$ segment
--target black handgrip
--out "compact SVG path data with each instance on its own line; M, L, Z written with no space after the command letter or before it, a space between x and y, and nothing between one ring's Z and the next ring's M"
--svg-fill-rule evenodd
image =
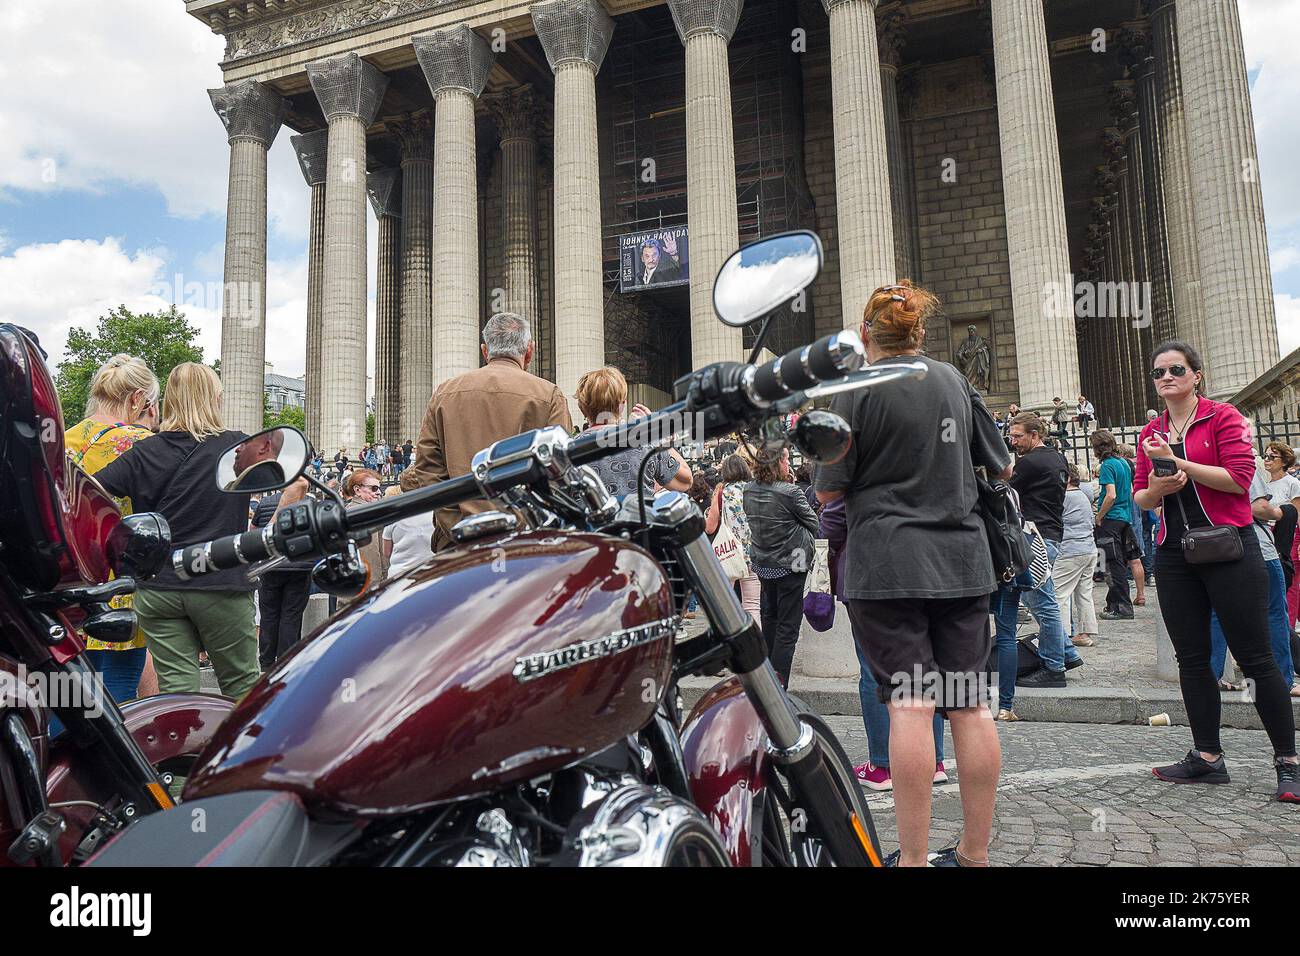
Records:
M267 559L274 555L267 543L267 536L272 533L272 527L268 527L228 536L199 544L185 546L174 551L172 561L173 571L184 581L209 573L229 569Z
M751 389L756 397L767 402L778 401L797 391L801 391L822 383L838 379L860 368L865 354L857 334L849 330L842 330L808 345L793 350L780 358L756 368Z

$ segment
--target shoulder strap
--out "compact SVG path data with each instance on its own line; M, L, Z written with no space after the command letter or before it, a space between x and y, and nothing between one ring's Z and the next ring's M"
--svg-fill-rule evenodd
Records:
M125 427L125 423L117 422L106 426L97 432L83 444L79 451L73 455L73 459L76 464L80 465L88 451L93 447L98 440L111 431L117 428Z

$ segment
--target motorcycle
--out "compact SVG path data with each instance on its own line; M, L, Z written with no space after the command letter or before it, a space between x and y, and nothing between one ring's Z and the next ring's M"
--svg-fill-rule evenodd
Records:
M165 565L171 551L170 530L161 515L144 513L123 517L112 497L64 453L61 405L37 340L18 326L0 323L0 482L6 490L0 507L0 866L79 864L136 819L174 806L171 790L234 705L229 699L204 695L162 695L116 705L85 656L81 634L112 643L129 641L135 633L135 612L109 607L113 597L134 591L136 578L147 578ZM51 736L53 715L66 730Z
M769 662L761 632L742 605L711 547L699 509L679 491L615 501L589 464L632 447L654 450L742 431L753 435L761 454L779 455L791 439L808 459L833 462L847 452L851 433L842 418L820 409L801 414L790 437L775 423L819 396L925 374L922 363L863 370L864 348L856 333L842 330L760 367L753 364L775 311L809 286L822 266L816 234L796 231L740 249L721 270L713 294L721 320L736 327L765 319L749 363L718 362L677 381L672 405L651 416L571 435L548 427L499 441L475 457L469 474L348 510L330 491L283 506L266 528L175 550L172 567L184 577L271 560L324 556L312 574L322 589L361 597L276 664L235 708L189 771L181 809L143 819L104 848L90 865L659 866L881 866L880 844L848 758L827 724L787 692ZM371 590L357 546L384 524L478 498L499 508L462 519L453 529L454 546ZM247 493L287 486L302 474L307 461L286 457L283 449L307 447L295 431L282 427L228 450L216 469L218 486ZM677 686L685 676L729 673L683 715ZM682 616L693 594L708 621L703 634L686 636Z

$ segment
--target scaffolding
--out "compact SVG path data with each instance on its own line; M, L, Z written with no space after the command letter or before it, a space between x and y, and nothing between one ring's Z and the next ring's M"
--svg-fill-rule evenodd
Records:
M628 294L619 293L620 235L687 223L685 64L680 40L665 7L622 16L601 75L601 118L606 350L609 360L623 369L628 378L670 392L673 379L690 368L688 290L682 287ZM749 0L739 31L730 46L739 235L742 243L813 223L813 207L803 165L802 83L799 63L791 48L791 33L797 22L793 6L781 0ZM779 352L810 340L813 324L810 304L804 312L778 314L768 344ZM746 330L746 345L750 346L757 329Z

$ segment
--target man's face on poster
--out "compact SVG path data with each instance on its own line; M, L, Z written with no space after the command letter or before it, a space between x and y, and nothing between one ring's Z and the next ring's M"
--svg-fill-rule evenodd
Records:
M652 242L644 244L641 251L641 257L643 265L646 269L657 267L660 259L660 254L658 244Z

